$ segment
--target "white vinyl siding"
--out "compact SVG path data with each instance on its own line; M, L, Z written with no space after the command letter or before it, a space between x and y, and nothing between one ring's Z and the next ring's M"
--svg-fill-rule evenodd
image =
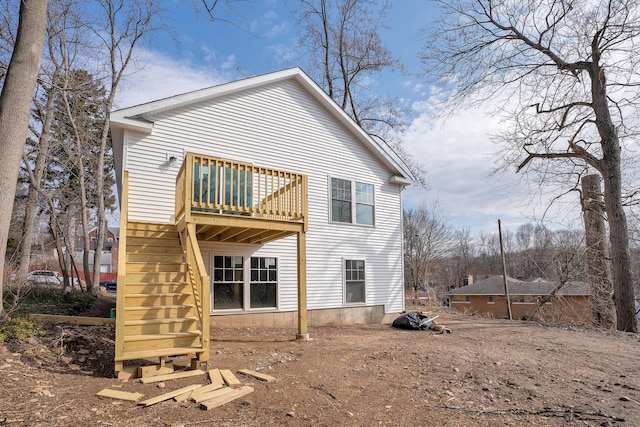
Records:
M287 80L273 84L231 94L148 118L154 122L153 133L143 138L140 134L127 131L125 141L126 167L129 171L129 221L170 222L174 221L175 181L182 159L172 166L167 161L167 153L192 152L308 174L309 228L307 234L307 309L344 307L342 259L367 259L366 305L385 305L385 312L400 312L403 308L402 259L401 186L388 183L392 172L342 124L323 107L298 82ZM292 311L297 309L297 264L296 237L292 236L262 246L223 244L199 242L203 251L217 255L278 257L278 311ZM375 228L330 222L330 196L327 179L332 176L371 185L375 199L375 217L385 219L377 222Z

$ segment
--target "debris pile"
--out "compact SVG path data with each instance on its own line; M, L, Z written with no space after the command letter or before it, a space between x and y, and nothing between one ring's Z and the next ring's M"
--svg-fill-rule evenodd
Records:
M442 333L451 333L451 330L444 325L440 324L435 320L440 316L429 317L421 312L410 312L402 315L395 319L392 326L397 328L411 330L428 330L430 329Z
M159 365L144 366L140 367L136 366L130 367L119 376L120 379L129 379L135 375L140 377L140 383L145 384L157 382L159 383L171 380L198 376L208 374L208 380L203 384L199 383L176 389L158 396L142 400L145 396L141 393L115 390L109 388L99 391L96 396L135 402L139 405L147 407L173 398L177 402L185 402L190 401L198 404L201 409L209 410L223 405L253 392L253 388L242 383L230 369L212 369L208 371L204 371L197 369L178 371L173 372L173 364L170 362ZM262 381L269 382L277 381L275 377L246 369L242 369L237 372Z

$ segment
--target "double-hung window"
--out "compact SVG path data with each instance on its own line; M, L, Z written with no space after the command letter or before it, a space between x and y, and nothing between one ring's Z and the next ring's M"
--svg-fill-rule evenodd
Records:
M251 264L250 303L250 308L275 308L277 305L277 259L273 257L251 257Z
M221 256L215 255L213 259L213 278L212 305L214 311L227 310L243 310L277 308L278 277L277 270L277 257L251 257L249 262L245 262L245 258L241 256Z
M213 301L213 310L243 309L244 304L244 259L240 256L214 256Z
M345 287L345 304L360 304L366 302L365 271L365 260L354 260L346 259L344 261Z
M338 222L372 225L374 224L374 189L373 185L355 181L351 181L337 178L331 178L331 221Z

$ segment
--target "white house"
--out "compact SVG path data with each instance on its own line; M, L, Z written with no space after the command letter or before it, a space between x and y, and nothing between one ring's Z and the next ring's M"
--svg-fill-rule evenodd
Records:
M399 313L404 309L402 242L402 190L412 179L411 173L395 155L367 135L298 67L162 99L111 113L111 126L117 177L122 208L120 248L121 260L118 282L118 329L126 328L131 310L126 287L141 293L145 281L158 279L146 267L156 272L183 271L185 277L200 275L207 283L191 297L207 319L214 324L285 326L298 324L300 334L306 334L306 324L382 322L386 314ZM166 268L167 259L144 251L154 244L140 240L156 237L163 226L175 227L162 232L179 234L186 267ZM138 322L156 315L145 314ZM198 261L205 270L198 273Z

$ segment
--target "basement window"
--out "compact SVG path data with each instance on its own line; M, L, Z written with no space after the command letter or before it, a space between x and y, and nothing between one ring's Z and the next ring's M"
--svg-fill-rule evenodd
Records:
M212 257L214 265L213 272L213 282L212 301L213 311L222 311L233 310L238 311L256 309L277 309L278 276L277 269L278 263L276 257L252 257L248 260L241 256L216 256Z
M344 261L345 287L345 297L344 295L345 304L360 304L365 303L366 288L365 287L365 260L350 260L348 259Z
M251 257L251 263L250 304L250 308L276 308L277 304L277 259L273 257Z
M239 256L214 256L213 283L213 309L216 310L242 309L244 305L244 284L243 257Z

